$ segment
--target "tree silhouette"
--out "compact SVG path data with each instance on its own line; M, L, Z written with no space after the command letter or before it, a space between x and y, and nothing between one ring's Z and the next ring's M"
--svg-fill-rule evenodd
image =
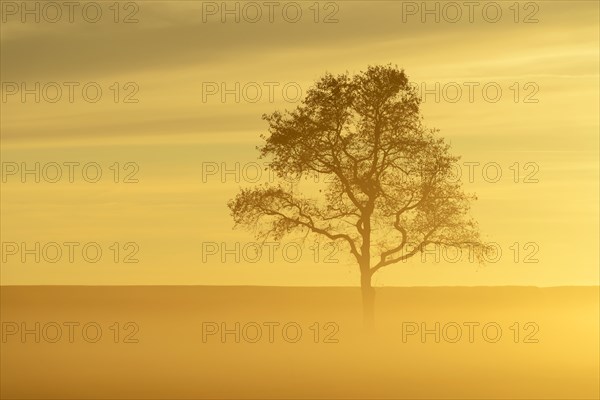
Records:
M368 325L373 321L374 295L370 278L379 270L419 254L429 245L469 248L480 257L486 249L481 242L476 223L469 216L470 201L476 197L464 194L460 183L453 179L452 166L459 158L449 154L450 146L433 130L424 128L420 111L420 98L415 87L411 86L403 70L388 66L373 66L351 77L348 73L335 76L327 73L309 90L300 105L291 112L263 115L269 126L269 135L262 136L266 143L259 148L261 158L269 158L271 167L282 181L290 175L301 176L317 173L328 177L326 189L313 193L298 194L282 185L267 185L244 189L228 203L235 224L255 228L257 237L278 239L297 230L314 233L344 244L356 260L360 271L364 317Z

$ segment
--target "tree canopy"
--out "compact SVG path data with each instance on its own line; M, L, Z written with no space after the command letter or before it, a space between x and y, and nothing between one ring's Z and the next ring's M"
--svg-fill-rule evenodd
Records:
M268 124L268 134L261 136L266 143L258 148L261 158L268 159L271 167L282 181L289 175L302 176L317 173L328 178L325 190L313 193L297 193L282 184L271 184L242 189L240 193L228 203L235 224L256 228L257 236L279 239L294 231L310 232L345 243L359 264L361 275L370 277L377 270L413 256L430 244L442 246L470 247L479 253L484 250L476 223L469 215L470 202L476 197L464 193L460 181L454 179L452 166L460 158L450 153L450 146L435 129L425 128L420 111L420 97L403 70L388 66L370 66L367 70L352 76L348 73L337 75L327 73L309 90L300 105L293 110L263 115Z

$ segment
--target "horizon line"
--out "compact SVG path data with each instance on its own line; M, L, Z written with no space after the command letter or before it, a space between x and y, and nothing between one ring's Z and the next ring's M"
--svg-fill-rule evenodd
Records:
M292 286L274 285L216 285L194 284L111 284L107 285L97 284L0 284L0 288L7 287L200 287L205 288L209 287L220 288L286 288L353 288L360 289L360 285L352 286L306 286L296 285ZM600 288L600 284L594 285L564 285L546 286L524 285L434 285L428 286L424 285L402 286L373 286L373 288L536 288L540 289L555 288Z

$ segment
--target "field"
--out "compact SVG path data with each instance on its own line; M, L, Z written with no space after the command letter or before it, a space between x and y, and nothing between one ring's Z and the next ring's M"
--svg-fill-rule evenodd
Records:
M200 286L122 286L118 287L50 286L5 286L0 289L2 330L1 359L1 394L3 399L32 398L106 399L281 398L438 398L599 399L599 287L536 288L532 287L449 287L377 288L375 331L363 329L360 292L358 288L210 287Z

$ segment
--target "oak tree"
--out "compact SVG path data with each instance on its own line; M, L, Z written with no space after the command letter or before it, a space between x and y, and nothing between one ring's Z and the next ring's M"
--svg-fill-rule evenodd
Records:
M371 284L373 274L418 254L430 245L469 248L480 256L486 249L481 241L476 222L469 215L470 201L476 197L464 193L460 181L453 176L453 166L459 158L450 153L450 146L435 129L426 129L420 111L420 98L415 86L410 84L405 72L391 65L375 66L352 76L348 73L337 75L328 73L318 80L295 109L262 116L268 122L268 134L262 136L264 143L259 149L261 158L266 158L282 183L264 185L243 189L228 204L235 224L254 228L258 237L279 239L295 231L311 232L342 244L355 259L360 272L364 315L366 321L373 321L374 291ZM324 190L298 193L283 183L288 176L306 176L314 173L328 177Z

